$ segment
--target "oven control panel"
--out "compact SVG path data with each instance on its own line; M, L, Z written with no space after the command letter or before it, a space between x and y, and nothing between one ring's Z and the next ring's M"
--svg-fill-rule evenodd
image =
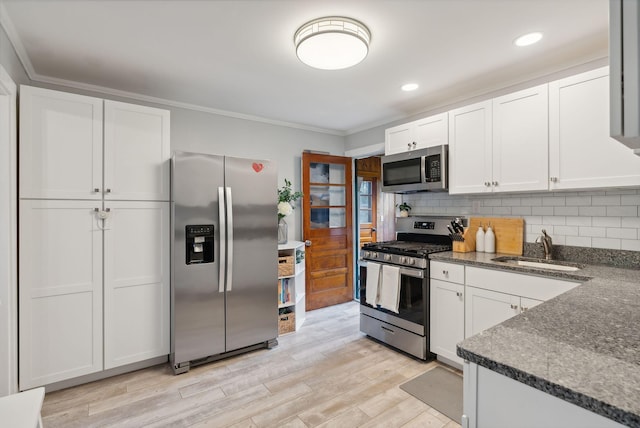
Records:
M374 251L362 250L361 255L362 259L389 264L393 264L401 266L422 269L427 267L428 260L424 258L405 256L395 254L391 254Z

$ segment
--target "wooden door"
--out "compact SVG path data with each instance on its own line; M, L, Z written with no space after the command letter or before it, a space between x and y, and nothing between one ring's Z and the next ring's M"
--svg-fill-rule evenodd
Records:
M376 156L355 160L356 165L358 208L359 242L361 248L365 243L377 242L378 183L381 176L381 158Z
M307 242L306 255L306 308L312 310L353 300L353 239L352 216L352 185L351 158L317 154L303 153L302 158L303 193L303 228L304 238Z

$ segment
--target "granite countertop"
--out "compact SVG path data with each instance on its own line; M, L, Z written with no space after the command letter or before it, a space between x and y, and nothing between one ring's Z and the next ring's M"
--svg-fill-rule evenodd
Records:
M503 254L445 252L430 255L430 259L571 280L584 281L581 285L500 324L465 340L458 345L457 354L463 358L569 402L628 426L640 427L640 270L586 264L577 272L554 271L509 265L490 260Z

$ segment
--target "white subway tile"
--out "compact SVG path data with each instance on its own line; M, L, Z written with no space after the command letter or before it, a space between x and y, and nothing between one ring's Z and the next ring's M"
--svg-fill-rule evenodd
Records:
M540 216L528 216L526 217L525 218L525 223L528 224L542 224L542 217Z
M607 212L606 207L602 206L593 207L591 206L582 206L579 210L579 215L582 216L606 216Z
M480 207L478 210L478 214L483 215L489 215L493 214L493 208L491 207Z
M542 198L540 197L525 197L521 198L521 205L524 206L530 206L534 207L538 206L542 206Z
M606 195L606 191L602 190L604 191L591 191L583 192L582 195L587 196L602 196Z
M570 246L574 246L591 247L592 245L592 238L588 237L584 237L580 236L581 237L571 236L567 236L565 240L565 244Z
M554 209L554 215L559 216L578 216L579 214L579 207L575 206L555 206Z
M527 206L517 206L512 208L512 215L523 216L531 215L532 211L532 208Z
M592 225L595 227L621 227L621 218L619 217L592 217Z
M621 205L640 205L640 195L624 195L622 196L621 197Z
M568 216L566 218L566 225L571 226L591 226L592 224L592 217L569 216Z
M500 203L504 206L509 206L513 207L522 205L521 199L518 197L511 197L507 198L503 198Z
M607 229L603 227L579 227L579 236L590 237L606 237L606 231Z
M623 250L640 251L640 240L633 240L621 239L621 249Z
M565 225L566 223L566 217L562 216L543 216L543 224L546 225Z
M532 235L533 233L534 237L534 238L542 234L542 230L545 229L548 234L553 235L554 233L554 226L552 225L546 225L532 224L529 229Z
M552 238L552 240L553 244L560 245L566 245L566 237L563 235L554 235Z
M566 199L566 205L569 206L590 206L591 204L591 196L567 196Z
M533 215L546 216L544 215L549 216L553 215L554 209L554 207L550 206L546 207L538 206L533 206L532 209L532 213Z
M577 226L566 226L556 225L558 226L554 226L554 234L566 236L567 235L575 236L579 235L579 227ZM554 240L555 242L555 237Z
M621 202L621 195L613 195L609 196L592 196L592 206L619 206Z
M444 207L449 207L453 206L453 200L440 200L439 206Z
M603 238L592 238L592 247L596 248L617 249L621 249L621 239Z
M640 228L640 217L622 217L621 220L621 227L627 227Z
M637 194L637 191L632 189L625 190L621 189L614 189L610 190L607 190L606 193L608 195L622 195Z
M483 202L483 206L489 207L502 206L502 199L492 198L488 199L485 199Z
M634 228L607 228L606 237L611 238L632 239L634 240L638 238L638 230Z
M638 206L608 206L606 212L607 210L607 216L611 216L632 217L638 215Z
M542 198L542 202L543 206L563 206L566 204L565 201L565 197L563 196L548 196Z
M512 213L512 208L510 207L493 207L493 214L502 216L505 215L511 215Z

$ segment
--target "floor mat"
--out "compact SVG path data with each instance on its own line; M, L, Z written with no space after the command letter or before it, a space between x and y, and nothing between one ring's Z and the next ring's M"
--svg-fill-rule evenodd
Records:
M407 392L456 422L461 424L461 419L463 408L463 387L462 376L440 367L437 367L401 385L400 388Z

